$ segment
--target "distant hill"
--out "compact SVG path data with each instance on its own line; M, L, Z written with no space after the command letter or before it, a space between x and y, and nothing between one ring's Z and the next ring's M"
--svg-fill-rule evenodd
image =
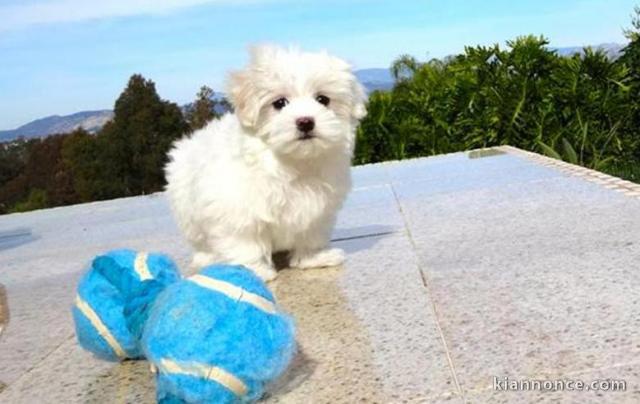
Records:
M598 45L590 46L595 50L601 50L605 52L610 59L617 59L620 55L623 49L626 45L614 43L604 43ZM562 47L560 48L551 48L554 50L561 56L571 56L575 54L583 54L584 50L584 47Z
M363 69L355 71L356 76L368 91L381 90L388 90L392 88L394 83L394 79L389 69L385 68L372 68L368 69Z
M23 137L28 139L31 138L43 137L57 133L67 133L81 127L90 132L97 132L106 122L112 118L113 114L112 110L99 110L97 111L84 111L64 116L55 115L43 118L30 122L15 129L0 131L0 141L8 141Z

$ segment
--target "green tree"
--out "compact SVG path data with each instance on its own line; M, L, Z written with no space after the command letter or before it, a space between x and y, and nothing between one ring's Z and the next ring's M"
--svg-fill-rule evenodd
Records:
M0 208L3 212L15 210L21 211L46 207L71 204L80 201L73 185L73 177L71 168L63 159L62 152L64 143L69 135L64 133L30 141L25 164L20 174L7 182L0 189ZM76 133L85 133L80 128Z
M29 140L19 139L15 141L0 143L0 187L16 177L23 171L27 160L28 152L30 146L37 141L37 139Z
M163 168L167 161L166 155L172 143L188 131L189 127L177 105L161 99L157 94L154 83L137 74L131 77L126 88L116 101L113 120L105 126L98 136L98 162L103 171L95 174L94 180L98 183L109 184L108 188L98 198L108 198L151 193L161 190L165 184Z
M623 50L622 54L619 59L620 62L625 64L631 69L630 78L636 80L640 80L640 6L635 6L632 16L631 28L625 29L624 33L629 42Z
M39 209L43 209L49 207L49 202L48 197L46 191L39 189L35 188L30 190L29 194L26 200L17 203L9 209L9 213L24 212Z
M122 188L114 177L109 177L108 173L111 166L106 158L106 154L103 147L107 142L97 135L92 135L82 131L76 131L66 138L63 145L62 154L63 161L69 166L72 173L73 184L73 188L81 202L87 202L99 199L105 199L118 195L122 192Z
M60 134L62 135L50 136L43 140L43 145L49 144L42 154L38 155L35 149L33 154L32 159L37 161L30 164L35 165L48 167L48 172L43 173L44 180L42 187L46 194L46 201L49 206L58 206L67 205L79 202L79 198L73 186L73 174L70 166L64 160L62 153L64 144L69 134ZM77 129L74 133L87 133L82 129ZM32 183L31 188L36 190L38 186ZM26 170L27 174L30 171Z
M618 64L622 65L628 69L627 79L620 84L629 88L630 99L628 103L629 117L621 129L626 142L638 142L637 138L637 134L640 129L640 6L635 6L632 16L631 28L625 30L624 32L629 42L623 50L622 54L618 60ZM630 148L630 156L622 161L615 162L613 173L640 182L640 146Z
M196 96L196 100L187 110L186 117L192 130L196 130L202 128L211 120L218 117L218 115L215 110L216 102L213 98L214 92L209 86L202 86Z
M73 186L81 201L99 200L150 193L161 190L165 184L163 168L167 160L167 153L172 143L190 129L177 105L161 99L157 93L153 82L137 74L131 77L126 87L115 103L113 119L106 124L98 134L92 135L78 133L69 137L64 145L63 156L73 173Z

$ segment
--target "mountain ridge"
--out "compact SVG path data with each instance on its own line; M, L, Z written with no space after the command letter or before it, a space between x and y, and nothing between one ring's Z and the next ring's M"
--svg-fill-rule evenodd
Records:
M98 132L106 122L112 118L113 114L113 110L93 110L89 111L82 111L67 115L52 115L29 122L15 129L0 131L0 142L14 140L23 137L27 139L42 137L58 133L67 133L72 131L81 127L91 133Z

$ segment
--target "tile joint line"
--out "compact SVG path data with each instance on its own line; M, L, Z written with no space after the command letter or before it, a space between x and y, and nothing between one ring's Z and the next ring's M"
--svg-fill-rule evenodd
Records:
M459 382L448 344L445 338L440 322L440 317L424 270L420 256L406 217L394 186L390 183L390 187L396 202L406 230L408 238L415 255L419 272L424 286L428 293L428 298L431 303L432 309L436 322L436 326L442 343L444 347L447 360L454 383L457 391L464 401L464 395Z

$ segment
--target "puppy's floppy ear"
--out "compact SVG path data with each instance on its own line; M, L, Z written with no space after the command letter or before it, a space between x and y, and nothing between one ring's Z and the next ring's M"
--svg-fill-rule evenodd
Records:
M233 72L229 75L227 83L227 90L235 110L237 116L243 126L251 128L256 126L260 114L261 104L265 95L256 85L260 79L264 80L261 74L268 70L267 66L271 65L280 49L273 45L267 44L258 44L249 47L249 64L245 69Z
M251 70L250 69L233 72L229 75L227 83L227 89L231 102L234 107L236 115L239 119L242 125L249 128L254 127L257 123L258 117L260 110L260 106L257 99L257 92L251 76Z
M353 73L352 66L347 62L339 58L331 56L326 50L319 52L331 68L345 78L345 84L348 84L351 96L350 115L353 120L360 120L366 116L366 103L368 99L365 89Z
M368 97L365 90L363 86L358 80L354 78L352 94L353 94L353 99L351 115L355 120L360 120L365 117L367 113L366 108L366 104Z

